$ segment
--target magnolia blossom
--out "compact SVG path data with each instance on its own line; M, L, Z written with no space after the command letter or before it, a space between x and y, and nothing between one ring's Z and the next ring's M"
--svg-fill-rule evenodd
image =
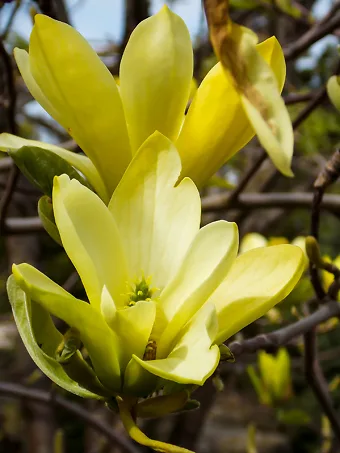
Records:
M113 395L145 397L168 382L202 385L215 370L220 360L219 345L241 329L261 316L290 292L301 276L304 266L304 257L300 248L292 245L280 245L255 249L238 256L238 232L236 224L225 221L217 221L200 228L200 197L195 184L187 177L176 186L181 170L180 157L173 144L162 134L156 132L140 147L112 196L108 206L92 191L65 175L55 178L53 197L55 218L65 250L81 277L89 302L77 299L29 264L13 265L13 272L16 282L34 302L78 331L91 359L94 372L103 386Z
M59 155L85 175L97 193L107 202L132 158L147 137L158 130L175 143L182 160L182 177L189 176L200 186L253 137L255 130L264 128L260 138L269 135L261 121L254 106L245 108L240 92L218 62L206 76L195 94L187 114L185 114L192 85L193 65L193 50L188 30L182 19L164 6L160 12L140 23L132 33L121 60L119 79L120 86L116 85L115 79L85 39L69 25L39 14L35 16L35 22L29 42L29 52L18 48L13 52L21 74L31 94L52 117L67 130L87 156L78 155L54 145L18 137L6 133L0 135L0 149L4 151L29 145L43 148ZM251 71L255 90L277 92L277 97L282 89L285 77L285 63L281 47L274 36L254 47L254 38L249 45L256 56L256 64ZM276 144L265 146L280 170L287 175L291 174L290 165L292 150L291 132L286 124L285 130L286 144L281 148ZM285 106L278 113L283 116Z

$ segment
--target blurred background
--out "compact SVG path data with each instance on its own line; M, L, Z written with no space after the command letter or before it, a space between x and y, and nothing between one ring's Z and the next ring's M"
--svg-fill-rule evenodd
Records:
M240 195L227 204L228 198L264 153L255 138L229 161L202 191L203 224L221 218L238 221L245 249L258 245L288 242L309 233L311 193L314 180L338 145L340 136L340 113L329 103L324 86L339 65L338 38L340 31L340 2L327 0L230 0L233 21L253 29L261 41L272 35L277 37L285 51L287 62L287 78L283 94L295 127L294 179L285 179L266 158ZM83 297L83 290L70 262L60 246L55 243L41 227L37 215L37 202L42 194L20 175L13 191L12 161L5 154L0 156L0 431L0 453L119 453L125 451L149 451L138 446L131 450L118 441L126 436L117 415L95 401L83 401L56 388L34 365L22 344L13 321L4 285L12 263L29 262L79 297ZM340 451L340 444L333 438L329 423L305 381L302 340L298 338L277 354L243 354L236 362L223 364L216 375L194 394L202 406L197 410L143 423L143 430L151 437L167 441L203 453L331 453ZM32 23L32 8L72 25L82 33L99 54L114 76L118 77L120 59L131 32L138 23L159 10L164 0L24 0L0 2L0 131L60 144L78 151L66 132L51 119L31 97L16 68L12 55L15 46L27 49ZM185 20L192 37L195 61L192 95L216 60L209 42L204 14L200 0L173 0L166 3ZM319 358L336 408L340 410L340 329L337 317L318 327ZM304 276L294 292L279 307L238 335L238 339L274 330L298 319L305 314L303 303L314 294L308 278ZM322 210L320 242L323 256L333 262L340 253L340 188L335 183L330 190L334 195L333 201ZM322 276L325 289L330 285L329 273ZM11 390L11 383L20 384L21 393ZM117 437L116 441L107 433L111 429ZM248 235L255 232L263 236Z

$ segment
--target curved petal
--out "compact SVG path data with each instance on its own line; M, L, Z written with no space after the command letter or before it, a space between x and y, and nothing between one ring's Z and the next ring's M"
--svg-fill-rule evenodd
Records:
M206 380L215 370L219 362L220 355L218 346L212 344L218 329L215 309L212 304L206 304L195 316L192 321L188 324L182 336L167 358L163 359L144 361L135 356L134 359L144 368L150 372L162 378L184 384L192 384L203 385Z
M30 60L28 52L26 50L18 48L14 48L14 57L20 73L29 91L33 97L43 108L46 112L60 124L63 124L63 119L60 113L44 94L35 80L31 72L30 65Z
M110 202L109 208L113 215L120 231L128 261L130 281L141 277L143 273L147 277L151 277L152 286L162 289L173 275L199 229L201 208L199 194L194 184L188 179L182 181L178 186L174 187L180 173L180 158L173 144L165 137L157 132L146 140L131 163L114 193Z
M108 190L112 192L116 186L125 170L131 158L131 154L126 124L122 105L117 87L113 77L86 40L75 30L66 24L38 14L35 18L35 24L31 33L29 51L29 65L21 65L21 69L25 66L22 74L29 88L33 86L32 81L32 76L40 89L38 102L42 100L41 92L46 100L43 106L66 129L93 162L104 180ZM34 87L33 95L38 93ZM57 113L56 117L53 111Z
M240 248L239 253L243 253L256 248L264 247L268 245L268 240L264 236L260 234L255 232L256 233L247 233L242 239L240 243Z
M13 265L13 273L16 280L20 287L29 294L32 299L53 315L65 321L68 325L76 328L80 332L81 339L89 353L92 363L97 375L105 386L116 391L120 390L121 383L119 361L119 353L118 339L112 330L108 327L100 313L89 304L74 297L35 268L27 264L22 264L18 265Z
M54 382L59 386L72 393L85 398L95 398L102 399L108 395L97 379L92 369L84 360L79 352L73 356L71 360L64 366L56 360L55 355L57 349L63 339L63 335L58 331L53 323L51 316L45 309L31 299L27 293L23 291L16 281L14 275L11 275L7 282L7 291L17 329L26 348L32 359L41 370ZM77 379L79 371L81 374L81 379Z
M215 343L220 344L246 326L262 316L271 308L286 297L292 290L299 280L304 270L304 255L301 249L296 246L283 244L275 246L253 249L238 256L226 278L213 294L210 299L216 306L219 324L219 331Z
M160 306L163 310L166 322L165 328L161 334L157 350L157 357L162 358L168 354L181 329L206 301L226 276L236 257L238 246L238 229L235 223L223 221L217 221L202 228L196 236L191 246L183 260L177 272L161 294L159 301Z
M151 331L153 326L156 314L156 303L153 301L139 301L134 306L121 309L116 312L115 320L112 326L113 330L117 333L122 344L122 349L124 352L124 363L122 363L122 370L125 370L126 366L131 359L133 354L141 358L143 358L147 344L149 340Z
M127 45L122 58L120 70L120 90L130 135L133 152L136 152L145 139L157 130L173 141L177 138L183 119L186 106L189 98L193 69L193 52L189 32L183 20L164 6L159 13L141 22L133 32Z
M17 150L24 146L31 146L44 149L58 155L67 161L71 165L81 172L88 180L92 186L105 202L108 200L107 192L104 184L96 168L93 164L90 159L85 156L67 150L58 146L34 140L25 139L8 133L0 133L0 151Z
M53 196L53 202L55 219L64 248L79 273L90 301L99 311L101 306L101 297L104 286L106 286L116 305L124 305L124 293L126 293L126 284L127 280L125 259L122 249L120 237L115 222L106 206L96 194L75 180L70 180L66 174L54 179Z
M214 66L201 83L190 107L176 145L181 156L183 169L181 175L191 177L197 185L201 185L208 179L228 160L239 150L247 144L254 135L254 131L241 104L241 98L234 87L224 74L222 66L219 62ZM285 64L282 49L276 38L271 37L256 47L259 53L272 68L275 74L280 90L282 90L285 77Z

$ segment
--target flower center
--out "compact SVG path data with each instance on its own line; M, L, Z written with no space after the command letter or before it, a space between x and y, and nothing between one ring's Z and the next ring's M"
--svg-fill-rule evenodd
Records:
M151 300L153 294L155 290L154 288L150 288L150 286L151 278L149 277L145 279L144 275L139 281L138 281L131 287L132 291L128 293L129 300L128 302L128 306L132 306L134 305L139 301L146 301Z

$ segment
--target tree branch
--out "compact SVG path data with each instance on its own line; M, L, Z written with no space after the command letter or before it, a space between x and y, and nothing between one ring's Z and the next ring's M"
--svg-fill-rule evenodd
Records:
M21 385L7 382L0 382L0 394L21 399L25 399L46 404L55 406L63 409L71 413L97 431L105 436L128 453L137 453L139 452L130 441L117 433L108 425L99 420L93 416L80 405L70 401L57 394L53 394L45 391L27 388Z

